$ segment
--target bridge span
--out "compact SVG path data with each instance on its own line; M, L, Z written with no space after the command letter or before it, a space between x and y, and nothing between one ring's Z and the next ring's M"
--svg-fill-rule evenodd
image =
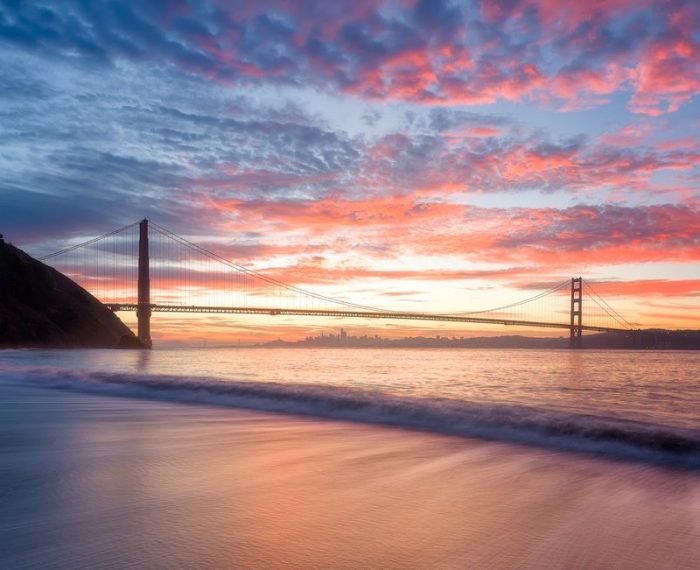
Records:
M568 330L571 348L581 348L583 331L629 333L633 330L629 322L616 311L582 277L574 277L526 299L481 311L438 313L392 310L364 305L325 295L281 281L267 274L239 265L148 220L144 219L90 240L41 257L43 261L51 259L66 263L66 273L84 286L113 311L135 311L137 316L137 335L144 346L151 347L151 316L153 312L319 317L467 323ZM567 303L563 306L547 305L542 312L536 313L536 303ZM183 290L195 290L194 297L172 295ZM217 305L212 304L211 293L221 298ZM584 288L586 295L586 314L588 322L584 323ZM77 256L72 263L64 260L73 254ZM205 265L192 265L192 258ZM97 268L87 269L89 263L95 263Z
M151 312L180 313L219 314L254 314L275 316L279 315L377 319L418 320L423 321L465 323L472 323L540 328L549 328L570 330L570 323L560 323L498 318L479 317L458 315L424 313L414 312L397 312L391 311L383 312L361 311L327 310L273 308L259 307L223 307L213 306L148 304ZM598 332L613 332L628 333L630 329L589 325L584 324L580 326L583 331ZM141 306L137 303L105 303L114 312L123 311L138 311Z

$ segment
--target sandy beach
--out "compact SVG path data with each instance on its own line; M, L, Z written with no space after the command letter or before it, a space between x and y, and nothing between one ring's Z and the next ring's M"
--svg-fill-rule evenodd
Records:
M666 469L633 462L619 462L523 446L288 415L84 394L43 388L0 386L0 460L2 511L0 526L0 567L5 568L650 568L694 568L700 557L700 478L696 472Z

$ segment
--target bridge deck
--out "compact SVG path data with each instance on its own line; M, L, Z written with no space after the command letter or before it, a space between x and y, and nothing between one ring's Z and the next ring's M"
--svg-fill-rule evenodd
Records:
M281 315L304 316L313 316L358 318L415 320L466 323L497 324L512 326L521 326L539 328L547 328L570 329L570 323L558 323L469 316L406 312L378 312L347 310L277 309L258 307L224 307L187 305L183 306L150 304L151 311L156 312L211 313ZM113 311L137 311L138 303L104 303ZM582 325L582 330L597 332L631 332L628 329Z

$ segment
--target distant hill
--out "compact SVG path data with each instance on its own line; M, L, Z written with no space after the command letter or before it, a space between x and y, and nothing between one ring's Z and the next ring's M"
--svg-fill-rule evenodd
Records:
M85 290L66 276L30 256L21 250L5 242L0 237L0 347L94 347L109 348L124 347L133 348L140 347L139 341L126 325L121 322L116 315Z

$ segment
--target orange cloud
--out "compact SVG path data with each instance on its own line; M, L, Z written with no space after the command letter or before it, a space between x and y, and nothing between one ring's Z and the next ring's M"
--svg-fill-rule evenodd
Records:
M592 284L597 292L604 297L611 296L620 296L641 298L652 297L680 297L695 296L700 297L700 279L673 280L671 279L649 279L645 280L625 281L597 281ZM696 309L700 308L700 304L694 308ZM695 318L700 318L696 314Z

